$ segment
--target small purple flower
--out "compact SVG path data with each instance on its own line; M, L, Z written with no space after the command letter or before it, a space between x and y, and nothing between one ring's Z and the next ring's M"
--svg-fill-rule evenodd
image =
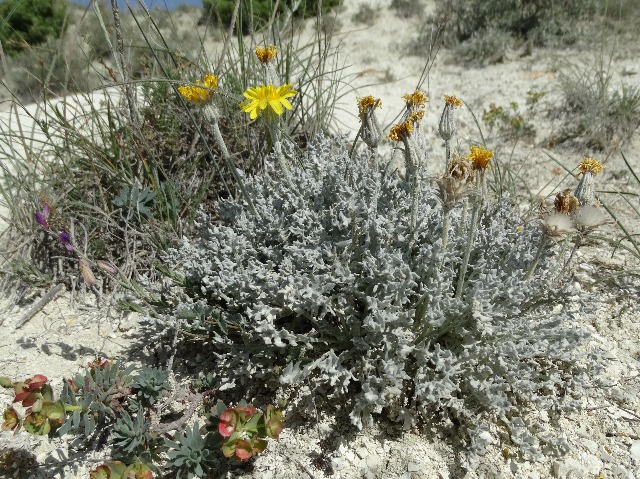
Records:
M49 227L47 220L50 214L50 206L46 203L42 203L41 209L35 211L35 219L38 224L47 231Z
M74 247L71 241L70 235L66 232L62 231L59 234L59 239L60 241L65 247L68 251L73 251Z

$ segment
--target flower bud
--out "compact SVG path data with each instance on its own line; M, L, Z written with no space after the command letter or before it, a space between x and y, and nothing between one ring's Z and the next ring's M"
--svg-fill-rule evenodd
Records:
M375 149L382 139L383 135L382 129L375 113L375 109L381 107L381 101L370 96L367 96L362 98L358 99L359 116L361 120L362 124L361 136L363 140L370 148Z
M578 185L575 190L574 195L577 199L580 205L584 205L593 204L595 197L595 193L594 176L600 173L603 169L604 165L598 161L591 158L585 157L582 161L578 168L582 176Z
M97 259L96 264L98 268L99 269L108 273L114 276L116 276L119 272L118 268L114 265L108 261L104 260L98 260Z
M79 268L83 279L89 288L95 287L97 281L88 261L81 259L79 264Z
M454 96L445 95L445 103L439 124L439 134L444 141L450 141L457 129L457 125L455 119L455 108L461 106L462 102Z

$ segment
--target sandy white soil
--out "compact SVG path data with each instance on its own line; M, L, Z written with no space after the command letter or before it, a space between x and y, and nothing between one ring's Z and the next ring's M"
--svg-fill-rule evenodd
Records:
M497 426L487 437L488 449L474 472L464 472L462 446L456 432L433 425L398 436L381 427L355 432L340 418L293 415L279 441L274 443L248 467L231 468L223 477L268 478L454 478L640 478L640 281L624 271L640 267L632 256L598 244L582 248L570 280L575 291L587 291L592 299L585 306L575 294L565 299L576 312L576 325L591 332L593 342L607 352L609 385L582 398L583 410L558 416L532 411L527 418L556 435L566 437L567 453L533 462L522 457ZM58 392L64 377L69 377L97 355L139 362L153 354L152 344L140 346L137 317L124 315L86 295L63 293L19 329L14 326L37 299L37 294L29 291L6 298L0 321L0 374L19 380L40 372L49 377ZM430 175L439 175L443 162L444 148L437 135L437 123L445 94L457 94L479 118L491 103L505 106L515 100L524 111L528 90L544 91L543 107L551 109L557 101L558 68L569 62L594 62L593 49L577 46L573 49L536 49L526 57L514 51L503 64L471 68L450 62L451 52L441 51L423 87L432 99L424 124L431 145L433 161L428 165ZM371 94L382 99L381 119L386 126L403 110L402 95L415 90L425 59L403 54L403 46L418 32L419 19L399 19L390 8L390 0L367 1L379 14L376 23L369 27L351 21L360 4L349 0L338 14L342 23L339 36L344 46L342 53L350 86L337 111L337 121L355 132L357 128L355 97ZM538 132L534 141L514 146L490 134L486 145L523 174L532 192L543 198L560 189L574 186L545 152L574 169L583 156L592 154L586 148L563 146L545 150L545 143L559 125L550 117L541 112L532 119ZM32 452L41 466L30 477L83 478L106 452L85 451L82 444L65 439L51 439L1 432L0 447L22 447ZM615 85L622 81L640 88L639 42L617 47L611 66ZM627 177L619 152L613 147L604 174L598 178L609 189L629 190L635 184ZM459 148L480 137L468 107L459 111ZM612 206L635 232L639 230L638 217L613 195L609 197ZM640 171L638 132L623 149L633 166ZM214 59L220 45L212 42L210 57ZM1 403L8 403L12 397L0 391ZM5 111L0 121L16 123ZM607 226L607 234L617 234L614 226ZM302 35L312 35L311 23ZM616 280L605 280L617 272Z

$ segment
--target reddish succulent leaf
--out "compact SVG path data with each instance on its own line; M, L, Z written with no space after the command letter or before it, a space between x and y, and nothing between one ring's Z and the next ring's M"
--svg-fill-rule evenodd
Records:
M235 448L235 455L238 460L243 461L250 459L254 455L254 451L252 445L247 441L237 441Z
M227 409L219 415L220 422L218 426L218 431L222 437L226 438L232 435L236 428L237 421L238 417L234 410L230 409Z
M4 420L2 426L2 430L18 430L20 426L20 422L18 412L12 407L7 409L3 412L3 416Z
M89 475L89 479L111 479L111 472L108 466L109 465L103 464L90 471Z
M24 381L24 389L28 391L34 391L38 390L47 383L48 380L47 377L41 374L36 374L31 378Z

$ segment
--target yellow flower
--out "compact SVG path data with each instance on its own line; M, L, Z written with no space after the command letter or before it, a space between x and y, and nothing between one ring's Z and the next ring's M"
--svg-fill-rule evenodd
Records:
M595 175L599 174L604 169L605 165L598 161L592 158L586 157L582 160L580 165L578 166L580 173L584 173L589 172Z
M212 97L218 86L218 79L216 75L206 74L201 85L200 80L196 80L196 84L202 86L196 86L188 85L179 87L178 90L182 97L189 101L200 104L208 103Z
M418 108L422 108L429 100L428 96L420 90L416 90L413 94L405 94L403 97L408 108L412 108L413 107Z
M268 47L263 48L256 46L255 53L258 59L262 63L268 63L275 57L277 52L277 48L273 45L266 46Z
M424 110L419 110L415 111L409 115L408 120L412 122L413 124L417 124L421 122L425 113Z
M474 169L479 170L486 170L490 169L489 161L493 156L493 152L490 151L482 147L475 146L471 146L471 152L468 157L472 164Z
M446 104L451 106L455 108L462 106L462 101L455 96L445 95L444 98Z
M391 129L388 138L394 141L400 141L407 137L413 130L413 123L410 118L399 124L394 125Z
M286 99L293 96L298 92L292 89L292 84L286 84L276 88L274 85L269 84L250 88L242 94L248 99L243 101L240 106L243 112L250 113L250 119L254 120L263 109L265 112L265 116L269 119L275 118L284 112L283 107L291 111L293 105Z
M377 99L370 95L357 99L359 114L360 119L363 119L368 111L377 108L381 108L381 100Z

